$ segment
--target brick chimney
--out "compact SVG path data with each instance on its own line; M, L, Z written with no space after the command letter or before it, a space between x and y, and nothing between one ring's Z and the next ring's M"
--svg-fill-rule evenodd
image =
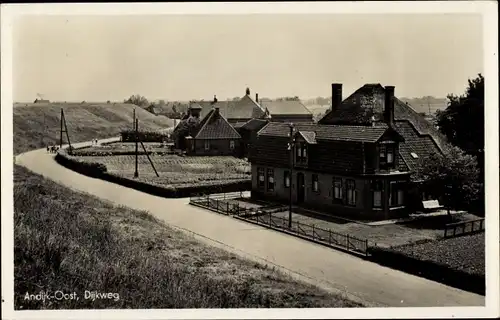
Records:
M250 95L250 90L247 86L246 91L246 95Z
M331 93L332 93L331 107L332 111L337 109L340 105L342 101L342 84L340 83L332 83L331 87L332 91Z
M255 100L258 104L259 100L259 97L257 92L255 95Z
M216 97L216 94L215 96L214 94L213 103L217 103L218 101Z
M393 86L385 86L385 99L384 118L385 122L390 126L393 126L394 122L394 97L395 87Z

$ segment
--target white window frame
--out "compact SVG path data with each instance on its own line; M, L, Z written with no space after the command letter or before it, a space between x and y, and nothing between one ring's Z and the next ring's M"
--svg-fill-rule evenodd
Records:
M372 203L373 208L382 208L383 203L382 194L383 186L383 182L381 181L373 181L372 183L373 187L372 196L373 196ZM379 190L375 188L378 184L380 187L380 189Z
M290 178L290 173L289 171L285 171L284 174L284 178L285 188L289 188L290 186L291 179Z
M313 174L312 176L313 186L312 184L313 190L314 192L318 192L319 190L319 176L317 174Z
M274 170L272 169L267 169L267 183L266 187L267 191L274 191L275 189L274 172Z
M234 140L230 140L230 142L229 146L231 150L234 150L235 148L235 141Z
M263 168L258 168L258 187L260 188L264 188L265 186L265 169Z

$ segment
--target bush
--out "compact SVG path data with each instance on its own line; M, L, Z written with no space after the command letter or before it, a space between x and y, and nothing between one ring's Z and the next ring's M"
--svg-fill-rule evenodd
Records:
M164 141L171 141L171 140L168 135L160 132L152 131L138 131L137 135L138 135L139 140L143 142L158 142L160 143ZM121 136L122 142L135 142L135 138L136 132L133 130L123 130L125 131L121 131Z
M72 170L80 173L86 175L94 177L100 177L107 173L107 166L101 163L87 162L82 161L77 158L73 157L68 154L66 149L60 149L56 155L55 160L60 164Z

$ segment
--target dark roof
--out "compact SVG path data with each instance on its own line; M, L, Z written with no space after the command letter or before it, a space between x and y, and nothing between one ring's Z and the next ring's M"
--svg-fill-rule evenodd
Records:
M226 117L229 119L244 119L261 118L265 116L265 111L259 103L258 103L248 95L244 95L241 99L230 104L227 111Z
M220 113L219 110L213 109L204 117L200 123L199 129L195 136L195 139L238 139L242 137L239 134L228 122Z
M313 115L300 101L296 100L281 100L279 101L261 101L261 104L264 109L267 109L272 118L273 115Z
M405 139L405 143L401 143L399 147L400 151L400 155L409 169L414 170L417 168L421 160L426 158L433 154L439 153L440 151L437 145L429 135L421 135L408 121L399 121L395 123L396 129Z
M300 131L315 132L315 139L319 141L322 140L369 142L373 143L379 140L389 129L387 125L383 124L375 126L360 126L338 125L322 125L306 123L296 123L294 129ZM285 123L275 122L269 122L264 128L259 131L259 136L288 137L290 130L289 125Z
M383 121L383 117L385 102L385 88L380 84L367 84L357 90L342 102L336 110L332 110L317 122L323 124L369 124L373 116L376 121ZM394 102L394 117L395 121L405 121L411 124L417 131L420 135L429 135L437 144L441 151L444 149L447 143L443 135L430 123L407 104L395 97Z
M267 124L268 122L267 120L259 119L251 119L243 124L240 128L251 131L259 130Z

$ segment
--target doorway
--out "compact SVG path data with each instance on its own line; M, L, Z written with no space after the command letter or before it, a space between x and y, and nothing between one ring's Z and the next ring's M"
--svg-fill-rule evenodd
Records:
M297 174L297 203L300 204L304 202L305 196L305 183L304 174L300 172L298 173Z

